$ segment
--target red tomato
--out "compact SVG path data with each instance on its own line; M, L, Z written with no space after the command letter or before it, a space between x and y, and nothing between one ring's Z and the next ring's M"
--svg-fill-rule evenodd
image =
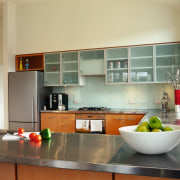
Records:
M30 140L34 140L36 135L38 134L35 133L30 133L29 136Z
M42 139L41 135L36 135L34 140L37 141L41 141Z
M19 135L24 133L24 129L23 128L19 128L18 131L18 133Z

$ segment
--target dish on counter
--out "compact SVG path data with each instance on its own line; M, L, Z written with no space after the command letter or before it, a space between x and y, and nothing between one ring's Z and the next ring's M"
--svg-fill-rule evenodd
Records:
M137 127L137 125L133 126L127 126L119 128L119 131L125 141L129 146L135 150L140 153L147 154L161 154L166 153L170 151L177 146L180 141L180 127L179 125L163 124L164 127L169 126L173 127L174 129L174 131L170 131L154 132L139 132L135 131Z

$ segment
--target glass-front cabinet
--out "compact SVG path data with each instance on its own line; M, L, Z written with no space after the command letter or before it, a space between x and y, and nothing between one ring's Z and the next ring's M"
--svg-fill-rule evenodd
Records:
M123 83L127 83L128 81L128 48L110 48L106 50L106 83L108 84Z
M67 85L71 86L76 85L80 85L79 80L79 52L77 51L73 51L69 52L51 53L49 53L45 54L44 59L45 64L44 77L44 85L47 86L62 86Z
M86 50L80 51L80 75L103 75L105 74L104 69L104 51L103 49L101 50Z
M180 44L178 43L176 44L166 44L156 45L156 81L159 82L167 82L168 80L168 76L166 72L167 72L171 73L174 78L175 79L179 69L180 69Z
M131 76L130 82L135 83L148 82L152 82L154 79L154 75L153 77L154 71L154 63L153 58L154 60L153 51L153 46L133 46L135 47L130 47L130 78Z
M78 62L78 52L76 51L74 52L66 52L62 53L62 78L63 78L62 80L62 84L66 84L70 85L74 84L78 84L79 65Z
M47 86L55 86L60 85L60 53L47 53L49 54L45 54L44 59L45 64L44 73L44 85Z

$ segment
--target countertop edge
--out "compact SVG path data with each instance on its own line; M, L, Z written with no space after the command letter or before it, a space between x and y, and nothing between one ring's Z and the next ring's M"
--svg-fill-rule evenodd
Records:
M75 170L80 170L89 171L102 172L111 173L124 174L135 175L146 176L157 177L174 178L179 179L180 177L180 173L179 169L154 168L150 167L145 167L135 166L116 164L100 164L90 163L71 161L56 160L31 158L29 157L7 157L0 155L0 162L6 163L10 163L26 165L35 166L45 167L56 168L68 169ZM28 164L27 162L28 159Z

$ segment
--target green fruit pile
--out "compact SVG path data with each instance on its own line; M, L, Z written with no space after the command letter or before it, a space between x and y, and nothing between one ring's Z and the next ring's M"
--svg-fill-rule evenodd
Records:
M140 132L156 132L169 131L173 131L174 129L174 128L169 126L163 127L162 122L160 118L156 116L152 116L149 120L149 122L147 121L142 122L140 125L138 125L135 131Z

